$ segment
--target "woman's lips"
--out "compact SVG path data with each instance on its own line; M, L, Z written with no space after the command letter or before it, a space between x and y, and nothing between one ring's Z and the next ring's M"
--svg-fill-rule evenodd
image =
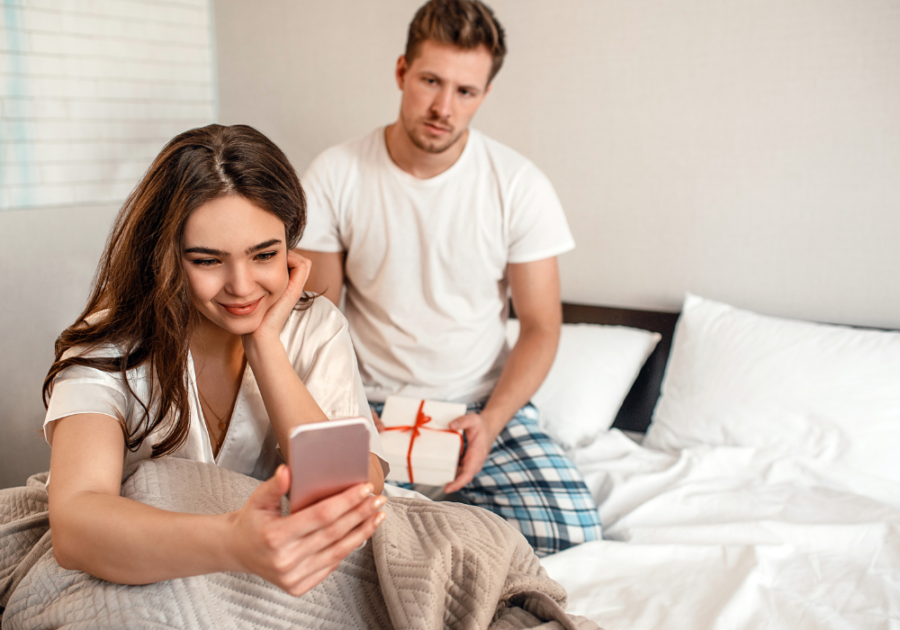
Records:
M220 306L230 314L237 316L244 316L252 314L256 309L262 300L262 296L255 301L241 304L220 304Z

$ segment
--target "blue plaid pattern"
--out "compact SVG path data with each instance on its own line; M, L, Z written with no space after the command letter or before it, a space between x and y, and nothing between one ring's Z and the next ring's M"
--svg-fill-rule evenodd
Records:
M470 483L455 494L463 502L490 510L520 529L539 557L554 553L584 542L601 539L602 533L597 507L579 472L560 446L541 430L538 423L538 410L529 403L517 412L495 441L483 468ZM483 403L468 404L468 413L478 413L483 407ZM372 407L380 414L384 404L372 403ZM411 484L395 484L412 489Z

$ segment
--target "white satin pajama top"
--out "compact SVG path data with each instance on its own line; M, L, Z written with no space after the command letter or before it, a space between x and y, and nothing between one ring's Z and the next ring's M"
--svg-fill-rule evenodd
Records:
M295 370L328 419L363 416L369 419L370 451L378 456L386 473L387 466L362 385L346 319L330 301L321 296L305 311L292 311L279 337ZM218 454L215 458L199 399L193 360L188 356L188 385L191 419L188 439L172 456L215 464L259 479L268 479L283 461L254 375L248 364L245 369L228 429ZM76 414L97 413L123 420L131 432L141 421L145 413L137 399L147 400L148 386L146 367L142 366L128 372L128 378L137 398L125 387L120 373L110 373L89 367L74 366L66 369L56 377L44 424L44 436L50 444L55 421ZM124 451L125 466L150 458L153 445L163 441L165 426L148 436L136 452ZM95 351L95 356L118 356L113 348Z

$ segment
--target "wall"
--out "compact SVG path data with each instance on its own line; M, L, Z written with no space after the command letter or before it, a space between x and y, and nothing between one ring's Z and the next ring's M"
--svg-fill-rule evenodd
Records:
M204 0L3 0L0 10L0 297L0 488L23 483L29 474L49 468L49 451L40 432L44 413L40 389L53 357L53 340L80 314L111 223L121 203L166 141L181 130L212 122L215 116L214 53L210 5Z
M476 122L481 129L532 158L555 181L580 247L561 259L564 297L570 301L675 310L685 289L779 315L900 328L900 247L900 5L894 0L763 0L754 3L674 0L670 2L581 0L552 3L529 0L495 0L494 6L509 31L510 56ZM418 0L307 0L215 1L213 14L205 0L4 0L0 9L0 417L0 487L23 483L26 474L47 468L49 452L38 432L43 414L39 388L50 362L54 337L80 313L109 225L123 197L161 145L177 132L215 119L214 64L219 63L220 121L255 124L283 146L300 171L321 149L394 120L399 99L391 74ZM214 12L216 42L209 40Z
M753 3L715 0L606 0L495 0L492 4L509 35L509 57L474 125L531 158L547 173L559 191L579 247L560 258L564 299L585 303L677 310L685 290L773 314L853 324L900 327L900 291L895 277L900 264L900 8L896 0L765 0ZM394 120L400 99L391 72L419 0L313 2L276 0L250 4L234 0L215 0L221 122L256 125L281 145L300 171L324 148Z
M72 324L81 311L111 222L118 208L114 205L90 205L0 211L0 292L3 298L0 308L0 334L2 338L0 357L0 488L23 484L29 475L49 468L49 450L40 431L44 415L41 393L43 380L53 360L53 342L61 331Z

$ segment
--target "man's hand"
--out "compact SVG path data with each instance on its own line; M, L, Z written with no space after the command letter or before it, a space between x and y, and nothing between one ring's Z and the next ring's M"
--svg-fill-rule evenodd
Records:
M458 418L450 423L449 427L454 430L461 430L465 433L467 445L465 454L459 466L456 479L445 486L444 491L448 494L455 492L467 485L482 468L490 452L493 442L501 431L495 431L481 415L472 413Z

